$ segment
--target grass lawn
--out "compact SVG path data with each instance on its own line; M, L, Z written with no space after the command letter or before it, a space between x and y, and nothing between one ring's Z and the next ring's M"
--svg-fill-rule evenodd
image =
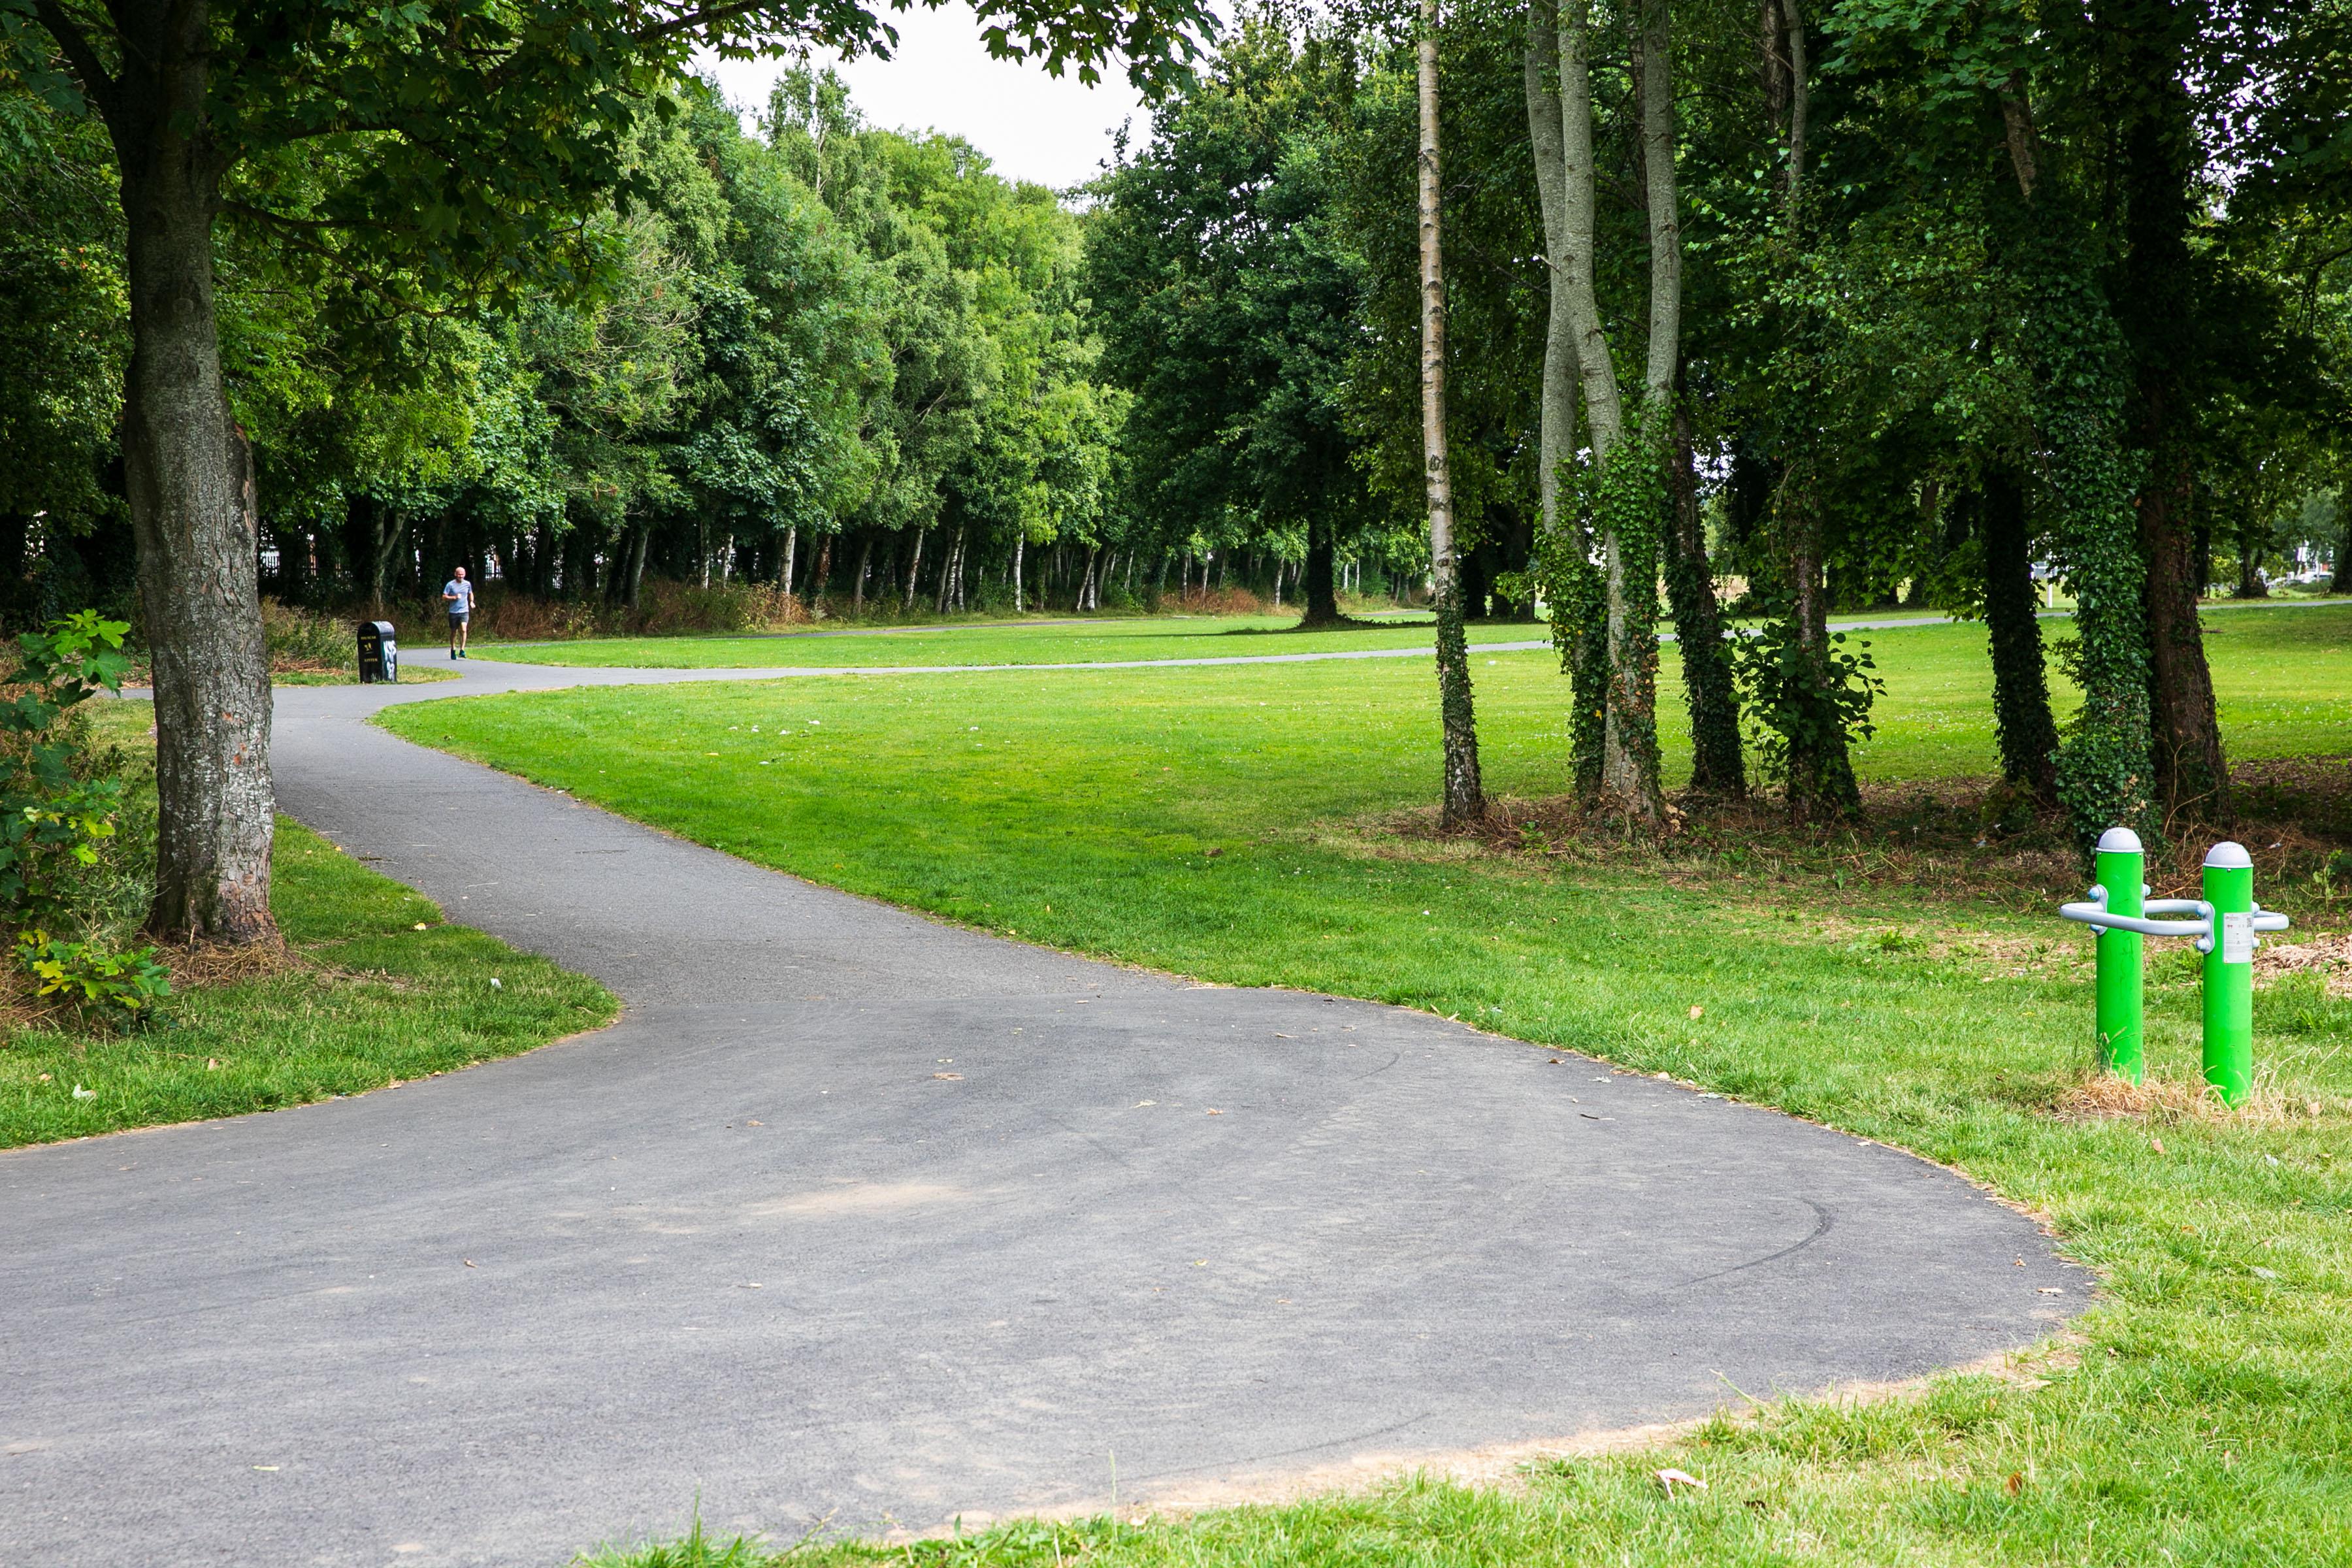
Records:
M1420 660L1163 670L852 678L461 699L389 710L386 725L757 861L1020 937L1229 983L1302 986L1429 1008L1533 1042L1580 1048L1925 1152L2042 1215L2106 1283L2097 1308L2011 1378L1953 1374L1919 1395L1876 1402L1781 1402L1640 1454L1538 1466L1511 1488L1402 1483L1378 1493L1159 1521L1007 1526L952 1544L803 1546L793 1562L1213 1563L2352 1563L2352 1004L2312 972L2276 977L2255 1003L2263 1095L2248 1114L2214 1115L2186 1101L2125 1117L2079 1114L2090 1040L2087 938L2039 908L1757 865L1730 847L1696 876L1655 877L1643 858L1569 861L1444 844L1402 828L1437 784L1433 679ZM2352 752L2352 607L2211 615L2224 726L2236 755ZM1860 767L1875 780L1948 778L1990 771L1992 745L1981 627L1941 626L1870 634L1890 687ZM1548 653L1482 655L1474 663L1489 789L1530 797L1563 788L1565 686ZM2157 1079L2181 1089L2197 1080L2194 956L2176 950L2151 964L2149 1056ZM1648 1476L1668 1463L1706 1478L1710 1489L1668 1501ZM2303 899L2294 908L2340 933L2349 911ZM626 1560L644 1564L694 1561L667 1547Z
M618 1005L600 985L468 928L446 923L436 903L362 867L299 825L280 817L273 862L273 907L297 961L272 973L189 986L180 975L159 1019L122 1035L37 1026L17 1029L0 1047L0 1148L133 1128L269 1110L366 1090L516 1053L610 1021ZM144 731L146 703L106 704L108 727L119 739ZM95 1097L75 1100L77 1085Z
M1024 664L1238 657L1421 647L1430 643L1432 623L1425 616L1383 616L1370 629L1308 633L1295 632L1296 616L1166 616L1023 626L985 623L943 629L824 629L765 635L647 637L478 645L483 658L572 666L658 668L726 668ZM1473 643L1543 640L1549 629L1536 624L1488 624L1470 628Z

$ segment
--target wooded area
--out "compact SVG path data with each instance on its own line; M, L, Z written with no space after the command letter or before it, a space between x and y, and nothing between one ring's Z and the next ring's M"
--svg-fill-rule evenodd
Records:
M295 5L116 5L0 0L0 611L17 627L95 604L138 623L157 683L164 827L157 928L248 935L267 930L268 706L257 595L331 610L425 606L450 565L583 626L675 583L720 623L754 593L780 615L1097 608L1243 583L1337 625L1344 584L1436 590L1450 818L1482 809L1462 619L1549 617L1568 676L1574 788L1663 823L1655 715L1658 625L1678 630L1701 794L1778 784L1800 815L1850 812L1874 676L1828 614L1898 603L1988 619L2006 775L2084 826L2229 816L2228 780L2195 612L2208 584L2267 593L2266 572L2343 551L2351 70L2343 5L2126 0L2055 10L1934 0L1592 0L1249 12L1187 70L1197 6L987 7L1007 41L1086 69L1120 51L1160 97L1100 179L1072 194L1003 180L967 142L866 125L833 76L800 68L747 121L684 68L690 47L878 42L875 17L830 5L736 12L435 2L373 21ZM2057 650L2086 704L2063 734L2051 717L2037 592L2045 573L2075 607Z

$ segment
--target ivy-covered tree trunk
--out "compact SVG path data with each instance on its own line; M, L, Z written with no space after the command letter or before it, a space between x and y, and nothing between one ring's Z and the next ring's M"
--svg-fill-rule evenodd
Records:
M2003 778L2027 788L2046 805L2057 802L2056 752L2059 740L2048 696L2042 641L2032 574L2032 533L2027 522L2023 488L2016 473L1996 466L1986 473L1980 498L1981 539L1984 564L1983 594L1993 670L1996 730Z
M1798 820L1853 815L1861 806L1845 726L1835 718L1831 694L1835 684L1827 625L1828 597L1821 515L1810 481L1810 459L1801 458L1785 480L1780 500L1778 525L1789 582L1790 631L1796 668L1790 673L1797 699L1790 705L1795 720L1786 736L1787 805Z
M1576 450L1576 400L1581 376L1566 142L1566 108L1552 74L1565 66L1568 46L1556 0L1533 0L1522 71L1538 197L1545 232L1549 302L1539 407L1538 488L1541 530L1537 544L1554 641L1570 680L1570 732L1573 784L1578 794L1590 796L1601 788L1608 665L1604 599L1586 518L1563 489L1562 476Z
M1437 36L1438 0L1422 0L1417 59L1420 134L1418 193L1422 302L1421 370L1425 465L1444 758L1442 826L1458 829L1484 817L1485 809L1454 527L1445 396L1445 304L1442 247Z
M1688 406L1676 400L1669 483L1672 511L1666 574L1669 604L1674 616L1693 742L1693 790L1730 799L1743 797L1748 788L1740 737L1738 691L1709 560L1697 489L1693 437Z
M202 1L127 0L114 11L127 45L119 79L106 86L93 67L88 69L121 169L131 342L121 440L155 689L158 815L157 889L148 924L157 934L247 943L277 940L269 900L275 798L269 771L271 695L258 602L258 542L249 450L230 413L222 371L214 299L213 231L224 164L205 132L212 10Z
M2083 704L2063 735L2056 761L2057 789L2079 846L2086 854L2105 827L2133 826L2151 846L2158 841L2161 817L2153 808L2148 640L2145 592L2148 566L2139 549L2133 500L2133 468L2123 445L2123 349L2112 314L2063 212L2040 201L2025 216L2015 248L2029 298L2025 342L2034 356L2034 437L2049 497L2052 541L2075 604Z
M2120 146L2126 253L2116 283L2116 317L2134 361L2130 426L2145 464L2137 506L2138 536L2147 568L2146 598L2156 788L2167 813L2223 823L2231 817L2227 770L2198 613L2203 574L2195 569L2192 489L2195 410L2190 391L2200 336L2195 265L2188 242L2196 216L2196 136L2187 85L2186 31L2173 0L2122 0L2104 17L2117 42L2124 84Z

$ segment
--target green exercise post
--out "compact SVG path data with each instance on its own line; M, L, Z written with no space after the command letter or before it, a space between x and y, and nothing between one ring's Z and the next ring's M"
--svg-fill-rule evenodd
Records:
M2287 916L2262 910L2252 898L2251 858L2243 847L2231 841L2216 844L2205 858L2200 900L2145 900L2143 846L2131 829L2117 826L2101 836L2095 860L2097 880L2087 900L2062 905L2061 917L2093 926L2096 931L2096 1022L2100 1060L2105 1068L2138 1084L2144 1071L2142 936L2192 936L2202 955L2203 1077L2227 1105L2241 1104L2252 1089L2252 970L2258 932L2287 930ZM2187 915L2194 919L2160 921L2158 915Z
M2099 1059L2106 1068L2138 1085L2143 1079L2143 1037L2144 937L2141 932L2118 927L2095 929L2095 1012ZM2143 847L2137 834L2127 826L2110 827L2099 840L2095 858L2096 883L2092 896L2108 912L2134 918L2142 917L2145 892Z
M2211 910L2211 929L2198 943L2203 953L2203 1077L2228 1105L2239 1105L2252 1088L2252 981L2256 908L2252 890L2252 861L2244 847L2234 842L2224 842L2212 847L2203 861L2201 891Z

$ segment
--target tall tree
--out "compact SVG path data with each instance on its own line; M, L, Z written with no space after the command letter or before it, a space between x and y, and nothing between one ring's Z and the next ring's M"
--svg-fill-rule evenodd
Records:
M1421 374L1423 441L1444 756L1442 826L1457 829L1483 818L1485 811L1459 572L1455 553L1445 390L1446 306L1443 253L1438 58L1439 0L1421 0L1416 76L1420 129L1418 191L1422 305Z
M10 74L63 107L90 107L108 129L121 181L131 348L125 381L121 447L156 691L160 821L154 930L246 942L275 939L268 890L274 802L268 770L270 698L258 607L257 511L248 441L230 415L215 293L215 226L226 212L271 237L280 256L370 275L378 303L401 306L450 291L492 291L581 260L576 222L624 177L619 142L636 109L699 47L736 55L782 43L885 50L894 39L873 13L841 0L799 0L707 8L685 0L558 0L524 13L493 0L428 0L378 11L265 0L3 0ZM1207 20L1194 0L1117 7L1043 0L986 0L977 10L992 48L1094 78L1114 47L1129 55L1139 79L1165 80L1192 47L1183 28ZM289 205L267 175L313 143L352 153L331 184Z

